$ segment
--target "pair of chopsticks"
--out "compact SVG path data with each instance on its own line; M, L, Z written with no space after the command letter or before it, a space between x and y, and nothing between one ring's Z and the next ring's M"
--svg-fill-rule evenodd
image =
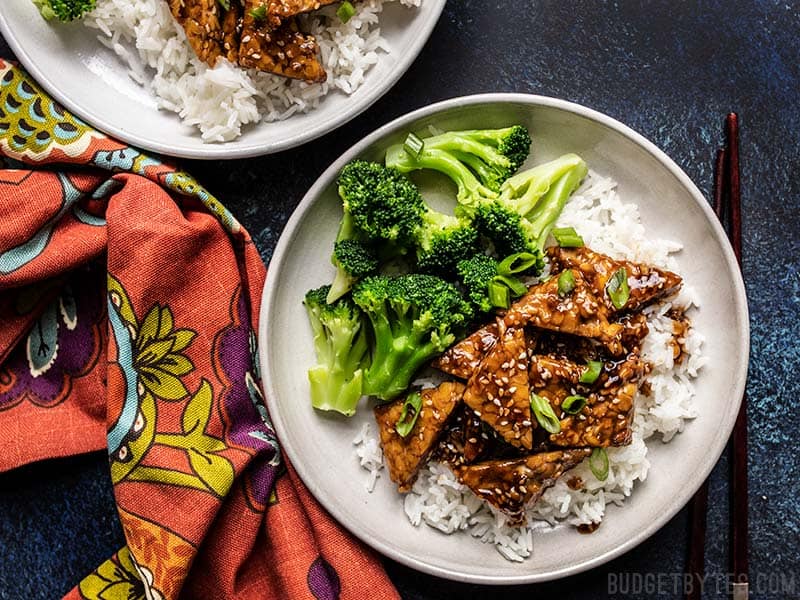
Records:
M748 502L747 427L747 394L743 398L731 438L732 455L731 494L731 554L732 600L746 600L749 595L748 568ZM737 113L729 113L725 120L726 143L724 148L718 150L716 158L713 197L713 209L726 231L740 268L742 264L741 213L739 152L739 129ZM708 485L707 480L697 491L690 504L690 537L686 573L692 576L691 586L687 586L685 600L700 600L705 577L704 570Z

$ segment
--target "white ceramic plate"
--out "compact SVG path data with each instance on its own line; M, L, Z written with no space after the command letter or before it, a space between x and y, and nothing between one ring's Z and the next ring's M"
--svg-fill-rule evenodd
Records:
M261 362L270 412L284 449L308 488L333 516L363 541L393 559L438 576L472 582L498 584L533 582L558 578L600 565L639 544L666 523L689 499L717 462L732 429L744 389L749 353L749 323L744 287L731 248L710 208L696 187L670 158L637 133L609 117L572 103L536 96L503 94L459 98L424 108L389 123L346 152L315 183L291 217L274 253L262 305L260 335ZM464 534L444 535L425 525L414 528L403 513L403 500L384 471L372 495L364 490L367 474L353 457L352 441L365 421L374 419L370 410L361 410L350 420L316 412L310 406L306 370L314 361L311 333L301 301L306 290L330 281L334 273L328 259L341 212L334 181L343 164L357 157L381 161L385 147L403 139L409 130L425 130L430 123L443 130L498 127L516 123L527 125L534 140L531 162L538 163L568 152L579 153L593 170L616 178L622 199L638 203L645 228L654 236L680 240L686 248L678 255L679 271L701 297L702 306L694 317L694 325L706 338L704 353L711 359L696 381L699 416L668 444L650 440L648 457L652 464L646 481L637 483L633 494L622 507L610 506L602 526L593 535L582 535L566 525L536 534L532 556L520 564L507 561L492 547ZM446 178L434 176L423 184L426 197L446 195L433 184Z
M335 91L325 97L318 108L308 113L295 115L284 121L258 124L249 128L235 141L211 144L203 143L196 128L183 125L176 114L158 110L154 96L129 78L120 59L96 39L96 32L78 23L54 24L43 21L31 0L0 0L0 31L28 72L55 98L74 113L106 133L141 148L167 155L200 159L229 159L256 156L288 149L317 138L349 121L381 97L405 72L422 49L440 15L446 0L425 0L420 7L411 9L394 2L386 4L380 18L381 32L393 50L390 54L382 54L379 61L366 75L364 84L351 96Z

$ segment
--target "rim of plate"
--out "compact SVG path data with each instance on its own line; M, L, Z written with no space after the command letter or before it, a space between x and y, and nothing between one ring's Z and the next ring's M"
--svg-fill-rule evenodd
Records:
M202 144L198 135L199 146L175 146L121 129L107 119L83 110L81 105L62 93L28 54L8 23L1 7L0 10L0 31L17 58L33 78L56 100L71 112L111 137L145 150L173 157L204 160L224 160L256 157L291 149L329 133L348 122L366 110L392 88L410 67L421 51L441 16L447 0L425 0L432 7L429 19L422 24L419 35L414 38L408 51L398 57L396 68L388 71L382 79L376 81L361 98L352 104L352 108L343 116L333 116L309 128L302 134L274 142L260 143L241 143L241 137L226 143Z
M494 585L525 584L558 579L597 567L633 549L656 532L683 508L712 471L727 444L744 394L750 349L749 311L743 279L728 238L709 204L697 187L676 163L653 143L634 130L613 118L579 104L547 96L519 93L488 93L453 98L423 107L399 117L380 127L347 150L323 172L298 205L285 226L270 262L280 262L294 238L304 213L345 164L358 156L373 143L414 121L449 109L477 104L498 103L528 104L564 110L600 123L628 138L644 149L669 171L690 194L710 222L716 239L721 245L726 264L733 277L735 315L743 325L739 339L742 352L739 356L740 367L731 394L735 408L719 425L699 468L690 475L687 484L676 492L669 507L660 513L644 528L610 551L547 573L526 574L510 577L477 576L423 562L392 546L366 536L345 526L342 516L335 503L326 501L321 489L308 475L302 460L290 445L282 446L295 470L312 493L330 514L360 540L385 556L422 572L456 581ZM262 298L259 323L259 359L270 416L279 439L289 439L289 434L275 401L277 393L268 376L266 318L271 312L276 289L268 275Z

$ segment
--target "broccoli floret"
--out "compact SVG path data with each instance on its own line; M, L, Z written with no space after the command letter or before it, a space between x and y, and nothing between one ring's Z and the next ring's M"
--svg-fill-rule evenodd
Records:
M475 130L448 132L429 138L425 141L426 146L453 153L475 171L482 183L494 191L499 192L501 184L516 172L526 159L530 151L531 139L526 128L519 125L506 128L489 130Z
M416 233L417 259L419 268L424 271L446 277L452 275L458 262L475 253L478 245L478 232L468 220L434 211L431 207L426 207L422 224Z
M394 145L387 150L386 165L405 172L426 168L440 171L452 179L458 187L458 200L461 205L470 205L484 198L494 198L498 195L502 183L515 173L527 157L531 142L530 136L524 127L517 125L510 127L491 130L452 131L426 138L421 152L415 157L406 151L403 144Z
M468 221L438 212L427 206L414 183L396 170L374 163L355 161L346 166L340 175L339 186L345 212L338 239L357 238L379 246L382 260L411 251L415 251L419 267L425 271L438 274L452 274L457 262L473 254L477 244L477 233ZM338 261L333 253L339 272L332 288L333 295L346 293L355 280L352 270Z
M346 237L334 243L334 249L331 260L337 270L334 280L329 289L328 302L334 302L349 291L355 281L361 278L376 272L378 268L378 262L375 251L370 245L359 240Z
M339 194L343 202L343 207L346 215L350 215L353 227L371 242L389 242L406 248L413 244L415 232L422 222L424 203L417 187L405 176L395 169L387 168L377 163L357 160L345 165L339 177Z
M362 393L363 373L368 364L368 347L361 311L349 298L342 298L332 304L327 303L329 285L307 292L304 301L313 333L317 364L308 371L312 403L315 408L328 411L336 411L348 416L353 416Z
M457 288L439 277L423 274L411 274L394 277L381 276L366 277L353 287L353 300L364 312L370 321L374 342L371 365L364 378L363 392L385 400L393 399L407 388L417 369L450 346L462 332L472 317L472 308L462 298Z
M587 173L587 166L581 158L572 153L516 175L503 184L499 199L485 200L467 208L473 216L473 224L480 234L492 242L498 254L504 256L520 252L529 252L541 258L534 271L540 271L543 265L542 252L548 235L569 197Z
M57 19L65 22L74 20L80 18L86 13L95 8L96 0L33 0L33 2L39 10L42 16L47 20Z
M380 250L381 258L385 260L401 254L414 245L415 234L422 222L424 203L416 186L406 177L397 171L372 162L357 160L349 163L342 169L338 179L338 189L344 211L331 260L338 270L329 293L328 301L333 302L348 292L356 280L377 269L376 247Z
M459 276L467 291L469 299L478 310L485 313L493 310L493 306L488 294L488 288L491 281L498 273L498 261L485 254L478 254L457 264L457 271Z

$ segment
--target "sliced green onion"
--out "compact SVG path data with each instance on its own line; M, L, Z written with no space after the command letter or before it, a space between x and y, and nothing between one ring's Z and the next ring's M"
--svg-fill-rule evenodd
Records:
M262 20L266 19L267 15L267 10L266 6L262 4L262 5L250 10L249 13L250 16L257 20Z
M558 292L560 296L564 296L570 293L574 290L576 282L572 270L568 269L560 274L558 278Z
M606 292L611 300L615 308L620 309L628 302L630 290L628 285L626 268L622 267L613 274L606 286Z
M561 432L561 425L548 400L532 392L530 399L531 399L531 407L537 420L542 427L551 434L555 434Z
M424 141L412 132L407 135L403 145L404 150L415 159L419 157L424 148Z
M569 395L562 401L561 408L566 414L577 414L585 407L587 400L584 396L578 395Z
M228 0L218 0L218 2L226 11L229 10L230 10L230 1Z
M415 391L405 399L400 417L396 423L395 429L400 436L404 438L408 435L413 428L415 424L419 414L422 402L421 394ZM412 413L409 409L413 411Z
M508 308L510 305L510 291L508 287L499 282L491 281L488 286L488 296L492 306L499 308Z
M609 462L607 453L604 448L594 448L589 458L589 465L592 472L599 481L604 481L607 479L609 471Z
M526 271L537 264L537 257L533 254L526 252L521 252L510 255L505 258L498 264L497 271L499 275L512 275Z
M601 373L603 366L603 362L591 360L587 362L586 369L581 375L579 379L580 383L590 384L595 382Z
M554 228L551 232L558 245L562 247L580 247L584 246L584 240L576 231L573 227L566 227L562 228Z
M338 8L336 13L342 23L347 23L355 14L355 9L351 2L345 0Z
M506 286L514 297L518 297L524 295L527 291L527 286L518 279L514 277L501 275L497 275L491 280L493 281Z

